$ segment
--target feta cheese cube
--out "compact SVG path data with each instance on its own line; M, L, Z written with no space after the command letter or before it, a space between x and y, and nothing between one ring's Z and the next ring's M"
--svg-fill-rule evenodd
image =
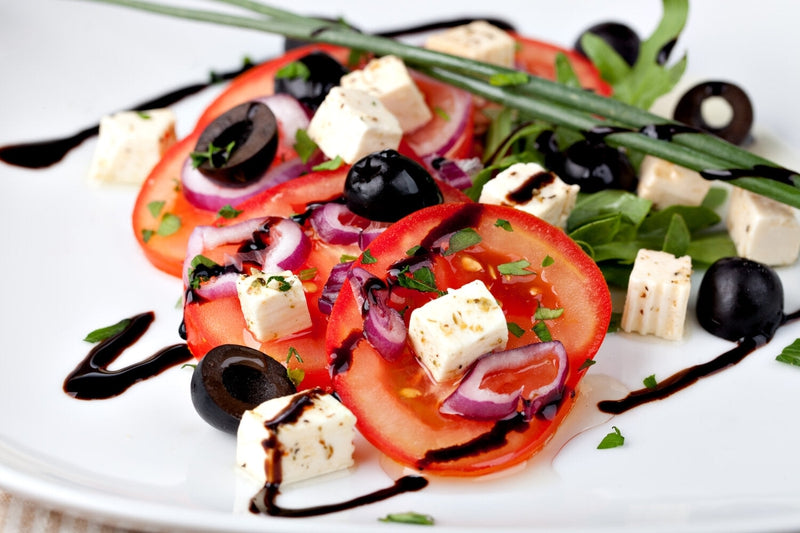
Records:
M456 27L430 36L425 43L425 48L441 52L513 68L516 44L514 40L508 33L485 21L474 21L468 24Z
M250 275L242 275L237 278L236 285L239 300L248 330L261 342L266 342L292 334L311 327L311 320L301 280L290 271L267 273L254 270Z
M142 112L126 111L102 117L99 126L99 136L89 170L89 179L94 183L111 182L129 184L141 184L162 156L176 141L174 113L168 109L157 109Z
M570 213L574 207L580 187L576 185L569 185L562 181L558 176L535 163L516 163L497 175L483 186L479 201L484 203L511 206L534 215L553 225L564 228Z
M735 244L737 252L740 256L769 265L777 266L791 264L796 260L800 251L800 224L797 217L797 209L735 186L731 193L729 209L726 222L731 237Z
M346 163L351 164L371 153L387 149L397 149L402 135L402 129L397 119L376 97L358 89L334 87L330 91L311 120L307 132L310 138L316 143L326 156L332 159L339 155Z
M699 173L653 156L648 155L643 158L640 168L639 181L637 191L638 196L652 201L655 209L662 209L674 205L700 205L711 187L711 182L703 178Z
M457 289L451 289L444 295L412 311L410 318L408 335L417 356L437 382L458 378L480 356L491 351L504 349L508 340L508 329L504 313L491 293L481 280L474 280Z
M677 340L682 339L691 286L692 260L688 255L678 258L671 254L659 251L640 249L637 254L629 281L621 324L623 331L635 332L645 335L651 334L669 340Z
M371 60L362 70L356 70L342 77L340 83L342 87L361 90L378 98L384 105L398 120L404 133L413 131L425 124L432 118L432 114L426 103L423 95L415 84L402 60L396 56L389 55Z
M238 466L263 485L270 483L287 484L347 468L354 464L353 458L356 417L349 410L332 396L315 389L288 396L271 399L244 413L237 431L236 461Z

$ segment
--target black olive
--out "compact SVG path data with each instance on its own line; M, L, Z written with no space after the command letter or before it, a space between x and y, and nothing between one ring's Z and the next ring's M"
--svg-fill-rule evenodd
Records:
M345 203L350 210L361 216L375 221L394 222L407 215L422 208L442 203L443 197L435 181L426 169L411 159L390 148L367 156L353 164L347 175L344 189Z
M326 53L317 51L302 57L296 60L307 68L308 76L286 77L282 76L275 78L274 88L275 92L289 94L313 111L317 109L332 88L339 85L341 77L348 73L347 69L335 59Z
M632 191L636 189L638 179L635 171L628 157L623 151L605 144L587 139L572 144L565 151L561 169L555 171L565 183L579 185L582 192L595 192L606 189L620 189Z
M193 155L201 160L197 167L200 172L217 183L228 186L244 186L260 177L273 161L277 149L279 137L276 118L268 106L259 102L248 102L236 106L217 118L207 126L197 141Z
M564 155L560 148L554 130L545 130L537 136L534 142L534 148L544 155L544 167L558 175L563 174Z
M740 145L751 140L750 133L753 123L753 109L751 101L747 95L741 88L734 84L722 81L709 81L697 85L688 90L681 98L676 106L673 115L675 120L716 135L734 144ZM718 127L714 127L707 122L703 113L703 104L708 98L718 97L724 99L730 107L732 114L730 121L725 125Z
M627 25L617 22L609 21L594 25L583 32L574 45L575 50L584 55L586 54L581 44L581 39L585 33L591 33L599 37L608 43L629 65L633 65L636 61L639 55L641 42L637 33Z
M245 410L249 410L270 399L295 393L296 389L283 365L262 352L245 346L228 344L213 348L200 360L194 370L191 382L191 394L193 405L200 416L213 427L229 433L236 433L240 419Z
M734 341L744 338L752 338L760 335L770 341L778 327L785 322L783 289L780 279L775 271L766 265L740 257L722 258L710 266L704 275L699 289L696 310L697 318L702 327L716 336Z

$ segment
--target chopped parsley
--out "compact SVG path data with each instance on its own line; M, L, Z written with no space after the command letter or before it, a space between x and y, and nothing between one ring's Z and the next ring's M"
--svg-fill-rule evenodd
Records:
M523 259L521 260L515 261L498 265L498 270L501 274L514 276L535 275L535 272L526 269L531 265L529 261Z
M409 249L405 252L407 256L414 256L418 251L422 249L421 245L416 245Z
M435 106L433 110L435 114L441 118L446 121L450 121L450 117L448 113L442 108L438 106Z
M369 249L367 249L363 251L361 260L362 264L372 264L377 262L377 259L373 256L372 255Z
M335 170L342 166L344 162L341 157L337 155L334 159L326 161L312 167L312 171Z
M244 211L233 208L229 203L218 210L218 216L228 219L232 219L237 217Z
M159 236L168 236L177 232L181 226L181 219L176 215L169 213L165 213L162 217L157 230L156 231Z
M555 308L553 309L541 306L538 306L536 310L534 317L537 320L548 320L555 319L559 317L563 314L564 310L563 308Z
M525 330L517 324L513 322L507 322L508 331L516 337L519 338L525 333Z
M613 432L607 434L601 441L598 445L596 449L606 449L618 447L623 446L625 438L624 437L616 426L612 426Z
M306 130L302 129L297 129L295 136L295 142L294 147L300 158L303 163L307 163L317 148L317 144L310 138Z
M285 276L279 275L272 275L267 278L264 282L264 286L269 286L270 282L274 280L278 283L278 290L281 292L288 292L291 288L291 283L286 280ZM253 281L260 281L264 278L257 278Z
M151 229L143 229L141 233L142 233L142 239L144 243L147 243L155 233L155 231Z
M651 389L656 389L658 385L658 383L656 379L654 374L652 374L643 379L643 384L646 388Z
M316 276L317 272L317 268L313 267L308 268L300 270L298 273L298 278L302 281L307 281L312 279Z
M597 362L592 359L587 358L583 362L578 369L578 371L580 371L590 367L595 364Z
M506 220L502 219L497 219L494 225L503 229L506 231L511 232L513 231L513 228L510 222Z
M87 342L94 343L101 342L122 332L129 326L131 319L126 318L112 325L96 329L87 334L83 340Z
M311 74L309 68L303 63L299 61L293 61L280 68L275 74L275 79L297 79L308 80Z
M342 254L339 259L340 264L341 263L346 263L351 262L357 259L357 257L349 254Z
M156 218L160 215L164 207L165 201L154 200L147 204L147 208L151 215Z
M777 361L796 366L800 366L800 337L791 344L785 347L782 351L776 358Z
M378 519L383 522L402 523L420 525L434 525L434 518L429 515L422 514L414 512L406 512L402 513L392 513L388 514L383 518Z
M410 272L407 266L398 274L397 281L399 286L423 292L435 292L442 296L446 292L438 289L433 271L428 267L422 267L412 272Z
M535 323L532 329L542 342L548 342L552 340L552 336L545 322L541 321Z
M452 234L449 240L449 246L443 253L444 256L455 254L457 252L462 251L472 246L480 243L482 239L475 229L471 228L464 228Z
M205 152L200 152L194 151L190 153L193 168L197 168L204 163L207 162L211 168L218 168L220 164L218 155L221 156L222 162L223 163L227 162L235 147L235 141L232 141L224 147L217 147L211 142Z
M294 359L299 363L303 363L303 360L298 351L293 347L289 347L288 353L286 361L287 369L287 375L297 388L304 378L304 370L300 368L288 368L289 363Z
M549 255L547 255L543 260L541 264L542 267L547 267L553 264L554 264L555 260Z

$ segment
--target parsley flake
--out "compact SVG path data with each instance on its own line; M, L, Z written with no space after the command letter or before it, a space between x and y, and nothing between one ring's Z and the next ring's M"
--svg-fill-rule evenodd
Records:
M297 129L295 136L295 141L294 148L303 163L307 163L316 150L318 146L309 136L306 130L302 129Z
M800 337L791 344L785 347L782 351L776 358L777 361L796 366L800 366Z
M583 362L578 369L578 371L580 371L590 367L595 364L597 362L592 359L587 358Z
M232 219L237 217L244 211L233 208L229 203L218 210L218 216L227 219Z
M313 267L308 268L300 270L298 273L298 278L302 281L308 281L312 279L316 276L317 272L317 268Z
M548 342L552 340L552 336L545 322L541 321L535 323L532 329L542 342Z
M502 219L497 219L494 225L503 229L509 232L513 232L513 228L510 222L506 220Z
M435 106L433 110L435 114L441 118L446 121L450 121L450 117L448 113L442 108L438 106Z
M156 218L160 215L165 205L165 201L154 200L147 204L147 208L151 215Z
M226 162L228 161L235 147L235 141L232 141L224 147L216 147L213 143L209 143L207 150L203 152L194 151L190 153L193 168L197 168L204 163L207 162L211 168L218 168Z
M527 260L522 259L522 260L515 261L498 265L498 270L501 274L514 276L517 275L521 276L528 275L535 275L535 272L526 269L531 265Z
M517 324L513 322L507 322L508 331L516 337L519 338L525 333L525 330Z
M293 61L280 68L275 74L275 79L297 79L308 80L310 76L310 70L307 65L306 65L300 61Z
M464 228L452 234L449 240L449 246L443 253L444 256L451 255L477 244L483 240L474 228Z
M289 347L286 363L287 367L287 375L296 387L303 381L305 372L300 368L288 368L288 366L294 358L299 363L303 363L303 360L298 351L293 347Z
M601 441L598 445L596 449L606 449L618 447L623 446L625 438L622 435L620 431L616 426L612 426L613 432L607 434Z
M144 243L148 243L151 238L155 233L155 231L151 229L143 229L141 233L142 235L142 239Z
M367 249L363 251L361 260L362 264L373 264L377 262L377 259L373 256L372 255L369 249Z
M563 308L553 308L553 309L541 306L538 306L536 310L534 317L537 320L550 320L555 319L559 317L563 314L564 310Z
M555 260L549 255L547 255L543 260L541 264L542 267L546 267L551 265L554 264Z
M388 514L383 518L378 519L383 522L402 523L420 525L434 525L434 520L432 516L413 512L406 512L402 513L392 513Z
M658 385L657 381L654 374L647 376L643 381L644 386L649 389L656 389Z
M281 275L274 275L268 277L264 283L268 286L271 281L275 280L278 284L278 290L281 292L288 292L291 288L291 282L287 281L285 277ZM264 278L256 278L258 281Z
M422 267L410 273L408 267L406 267L398 274L397 281L399 286L423 292L435 292L442 296L446 292L438 289L433 271L428 267Z
M337 155L334 159L326 161L312 167L312 171L335 170L342 166L344 162L341 157Z
M168 236L177 232L181 226L181 219L176 215L169 213L165 213L160 222L156 233L161 236Z
M87 334L83 340L90 343L95 343L103 341L120 333L126 329L132 320L126 318L112 325L96 329Z

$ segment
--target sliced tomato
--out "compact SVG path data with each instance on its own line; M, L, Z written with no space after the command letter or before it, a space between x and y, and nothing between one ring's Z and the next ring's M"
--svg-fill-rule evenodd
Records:
M567 57L583 87L594 91L607 97L612 91L611 87L603 80L595 66L585 57L574 50L565 48L549 43L514 34L517 44L515 59L519 67L537 76L553 80L556 74L555 68L556 56L561 52Z
M334 388L344 403L355 413L361 433L388 457L410 467L446 475L480 475L522 462L542 448L573 405L573 393L584 372L584 362L594 356L604 338L612 309L608 288L597 266L564 232L526 213L509 207L480 204L445 204L417 211L388 228L368 248L374 264L362 259L354 263L384 281L390 277L387 273L398 261L408 260L407 251L422 243L428 250L431 240L463 228L473 228L481 238L481 242L449 255L431 252L428 257L438 289L456 288L476 279L483 281L503 308L507 322L516 324L524 333L519 337L509 334L508 349L540 341L534 330L536 306L565 310L558 318L544 321L553 339L563 342L569 361L564 396L550 419L536 418L503 430L504 423L480 421L438 412L442 403L456 388L458 381L435 383L407 344L403 356L389 363L365 337L361 308L348 283L342 289L331 314L326 345L334 378ZM403 314L406 326L412 311L437 295L393 284L389 304ZM497 265L525 260L536 274L515 276L499 274Z

